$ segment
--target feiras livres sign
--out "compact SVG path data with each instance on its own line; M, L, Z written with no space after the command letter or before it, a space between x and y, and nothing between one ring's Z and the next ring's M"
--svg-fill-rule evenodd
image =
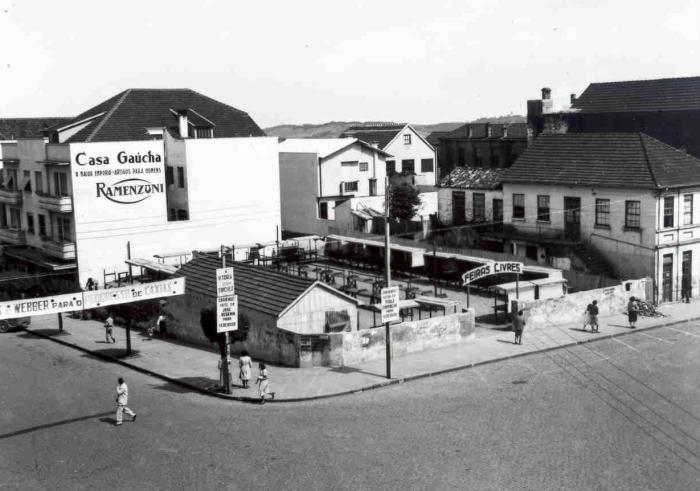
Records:
M506 273L517 274L522 274L523 270L523 263L517 262L494 262L490 263L487 263L479 267L466 272L462 275L463 287L477 280L489 275Z

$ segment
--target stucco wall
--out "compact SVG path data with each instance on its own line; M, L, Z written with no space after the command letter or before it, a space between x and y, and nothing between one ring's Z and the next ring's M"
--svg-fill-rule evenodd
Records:
M320 285L310 291L277 321L277 326L288 331L300 334L319 334L325 331L326 312L346 310L350 318L350 330L357 330L357 308L355 303L340 295L331 292Z
M467 313L450 315L403 323L391 327L392 343L392 353L394 357L409 353L438 348L471 339L475 336L474 315L474 310L470 308ZM347 366L385 357L385 331L382 327L342 333L342 346L337 349L342 349L342 365ZM332 358L337 361L339 357Z
M536 328L554 324L581 323L587 305L597 299L601 316L616 314L626 312L626 305L631 296L647 300L651 289L651 278L644 278L637 280L627 280L616 286L579 292L556 298L532 301L520 301L519 308L523 309L528 328Z
M369 179L377 179L377 195L383 195L386 172L385 158L375 151L356 144L341 151L327 157L321 162L321 196L337 196L341 195L370 196ZM345 193L341 189L341 182L358 181L358 191ZM359 165L362 161L368 163L368 171L359 171ZM341 162L355 162L359 164L352 166L342 166Z

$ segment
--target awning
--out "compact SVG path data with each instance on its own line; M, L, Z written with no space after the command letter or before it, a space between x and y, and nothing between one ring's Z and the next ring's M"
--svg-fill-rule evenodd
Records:
M152 271L171 275L178 271L178 268L172 265L169 265L147 259L137 258L124 260L126 263L133 266L140 267Z
M424 249L405 246L397 244L391 243L390 247L392 251L398 251L410 254L411 258L411 267L419 267L424 266L424 255L427 251ZM332 234L327 236L327 239L336 240L342 242L357 243L355 244L369 245L384 249L384 242L382 241L336 235Z
M66 166L70 165L70 161L58 160L53 160L48 159L44 160L38 160L36 161L37 163L51 165Z

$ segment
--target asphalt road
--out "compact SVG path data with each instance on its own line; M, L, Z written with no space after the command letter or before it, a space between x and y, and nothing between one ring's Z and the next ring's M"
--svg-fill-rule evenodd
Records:
M0 335L0 489L334 489L534 489L538 490L617 489L700 490L700 324L684 324L563 350L559 350L340 398L306 403L254 405L223 401L185 392L155 379L100 361L66 347L22 333ZM130 406L139 414L137 422L113 426L116 377L124 375L130 388ZM524 342L537 342L526 334Z

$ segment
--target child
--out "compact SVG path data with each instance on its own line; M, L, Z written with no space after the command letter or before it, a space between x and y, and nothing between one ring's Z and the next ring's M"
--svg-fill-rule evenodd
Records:
M265 363L260 363L259 366L260 373L257 379L257 381L259 388L260 403L264 405L266 395L269 394L271 399L274 399L275 393L269 391L269 380L267 371Z

